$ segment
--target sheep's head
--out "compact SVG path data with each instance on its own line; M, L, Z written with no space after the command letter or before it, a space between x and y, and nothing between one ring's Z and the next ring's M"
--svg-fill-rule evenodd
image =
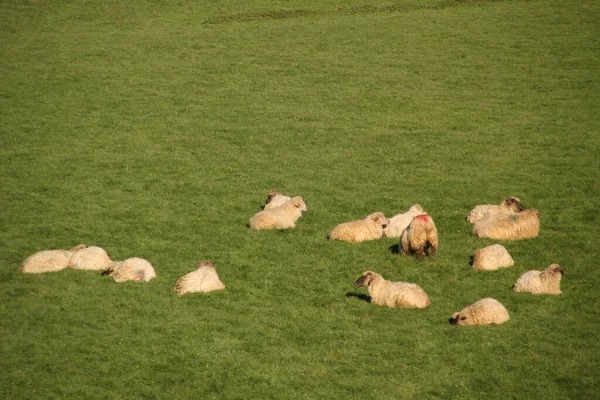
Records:
M87 248L88 246L84 244L80 244L74 247L69 250L71 252L76 252L83 249Z
M564 275L564 270L557 264L551 264L545 269L549 272L553 274L560 274L561 276Z
M292 204L301 211L307 211L307 207L305 203L302 198L297 196L291 199Z
M413 204L409 209L410 212L424 212L423 208L418 204Z
M502 208L509 210L516 213L520 212L524 210L524 208L519 198L514 197L510 197L505 199L504 199L501 205Z
M355 282L355 286L358 287L366 286L368 287L371 282L375 277L375 273L371 271L365 271Z
M274 198L277 196L282 195L279 192L272 190L269 193L268 198L267 196L266 204L269 204L272 200Z
M206 261L202 261L197 265L196 266L197 269L205 267L210 267L214 268L214 264L212 262L208 261L204 260Z
M374 222L382 226L382 228L386 228L389 223L389 221L384 215L382 212L376 212L367 217L369 218Z
M450 324L453 325L463 325L467 324L467 322L468 316L464 315L461 315L460 312L455 312L449 320Z

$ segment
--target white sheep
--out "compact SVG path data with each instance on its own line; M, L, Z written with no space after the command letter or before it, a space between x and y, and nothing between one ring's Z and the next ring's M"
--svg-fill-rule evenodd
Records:
M208 292L225 289L225 285L220 280L213 264L208 261L202 261L197 267L196 271L191 272L185 275L178 280L174 289L173 289L179 297L187 293L196 292Z
M560 283L565 271L557 264L550 264L548 267L541 271L537 270L528 271L521 275L513 286L513 290L516 292L527 292L535 294L549 294L558 295L562 293L560 289Z
M265 210L277 207L282 205L288 201L291 200L291 197L282 194L276 191L272 190L271 190L268 196L265 204L264 209Z
M371 298L371 302L378 305L387 306L393 308L426 308L430 303L428 296L421 287L413 283L397 282L393 282L386 280L379 274L372 271L365 271L355 282L355 287L367 286Z
M329 240L338 240L350 242L359 242L380 239L383 237L383 231L389 222L382 212L375 212L364 219L347 222L335 226L328 235Z
M423 209L419 204L414 204L409 208L407 212L395 215L395 216L389 219L388 225L384 228L383 233L383 237L390 238L400 238L403 232L408 226L414 217L420 215L426 214Z
M496 270L500 268L510 267L514 265L514 261L504 246L499 244L495 244L483 248L477 249L474 252L472 265L475 269L484 271L485 270L489 271Z
M401 247L403 255L414 255L421 257L427 255L428 248L430 251L430 255L435 256L438 246L438 233L434 222L430 215L426 214L422 214L413 218L408 227L404 230L400 239L399 246Z
M459 312L453 314L450 320L451 325L476 325L501 324L509 320L509 314L505 307L498 301L492 298L484 298L464 308Z
M249 221L249 225L251 229L258 230L282 229L293 228L296 226L297 219L302 216L302 211L307 211L307 207L302 198L300 197L295 197L280 206L258 212Z
M70 268L82 270L104 270L110 266L111 261L106 251L100 247L94 246L90 246L76 251L71 257L69 264Z
M148 260L141 258L132 258L122 261L113 261L110 265L101 275L111 275L116 282L135 281L149 281L157 276L152 264Z
M467 217L467 221L472 224L483 219L488 216L493 214L508 213L517 213L523 211L524 207L519 199L515 197L511 197L504 199L500 205L480 205L476 206L472 209Z
M472 230L474 235L478 237L487 238L498 240L517 240L538 237L540 228L540 213L535 209L527 209L518 213L509 214L503 213L490 215L474 223Z
M39 273L59 271L68 267L72 255L79 250L86 247L85 245L81 244L69 250L44 250L36 253L26 258L20 268L20 272L27 273Z

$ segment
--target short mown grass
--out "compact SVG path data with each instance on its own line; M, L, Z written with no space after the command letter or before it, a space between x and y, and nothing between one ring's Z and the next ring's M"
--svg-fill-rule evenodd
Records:
M406 1L154 2L0 2L0 372L1 398L302 398L463 398L580 399L597 397L600 390L599 252L600 108L600 6L593 1ZM496 242L473 237L465 217L475 204L495 203L514 195L543 214L540 238L503 243L517 263L514 267L487 274L473 270L468 263L474 249ZM326 241L332 226L380 210L390 217L418 202L435 218L441 246L437 256L422 261L393 254L394 239L355 244ZM95 272L70 271L28 276L17 271L26 256L43 249L71 248L79 243L102 246L114 260L143 256L152 262L159 276L148 284L117 284ZM417 282L430 295L431 306L423 310L388 309L367 303L365 290L353 288L353 281L368 268L391 280ZM255 232L245 226L272 189L304 198L309 208L294 230ZM499 326L462 328L448 325L450 314L483 297L495 297L509 309L511 321ZM516 295L509 289L521 272L558 262L565 270L561 296ZM226 291L178 297L171 291L177 279L205 258L214 262Z

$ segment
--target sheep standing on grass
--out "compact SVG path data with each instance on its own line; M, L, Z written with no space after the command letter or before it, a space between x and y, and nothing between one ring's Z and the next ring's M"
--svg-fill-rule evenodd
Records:
M157 276L152 265L148 260L141 258L132 258L125 260L112 262L110 266L101 275L111 275L116 282L135 281L149 281Z
M291 200L291 197L287 196L284 195L276 191L272 190L271 189L268 196L265 204L264 209L265 210L280 206L287 202L287 201Z
M372 303L393 308L426 308L430 303L427 295L421 287L413 283L397 282L386 281L382 276L372 271L366 271L355 282L356 287L367 286L370 295Z
M513 290L516 292L527 292L535 294L549 294L558 295L562 293L560 289L560 283L565 271L557 264L552 264L542 271L535 270L529 271L521 275L513 286Z
M398 214L393 217L389 219L388 225L384 228L383 233L383 237L390 238L400 238L403 232L408 226L414 217L420 215L426 214L423 209L419 204L415 204L410 207L408 211L404 213Z
M78 251L86 247L85 245L81 244L69 250L44 250L36 253L26 258L20 268L20 272L27 273L42 273L59 271L68 267L72 256Z
M343 223L336 226L332 229L328 236L329 240L338 240L350 242L360 242L370 240L381 239L383 236L383 231L389 222L382 212L376 212L361 220L357 220Z
M521 212L524 208L521 202L518 198L514 197L511 197L504 199L500 205L480 205L476 206L472 209L467 217L467 221L472 224L494 214L498 214L505 213L509 214Z
M402 234L400 241L400 245L403 255L410 255L414 254L420 257L426 256L428 248L430 250L430 255L434 256L438 247L438 236L437 229L430 215L424 214L414 217L409 225Z
M473 226L473 234L478 237L487 238L498 240L517 240L537 237L539 235L540 223L540 213L534 209L529 209L513 214L497 214L491 215L477 222Z
M178 296L182 296L187 293L196 292L208 292L225 289L225 285L220 280L213 264L208 261L203 261L197 265L197 270L189 273L185 275L178 280L174 289Z
M501 324L509 320L509 314L505 307L498 301L492 298L484 298L464 308L459 312L453 314L450 320L451 325L478 325Z
M91 246L79 250L73 254L70 260L69 265L70 268L82 270L104 270L110 266L111 261L106 251L99 247L95 246Z
M514 261L504 246L498 244L494 244L480 249L476 249L474 253L472 267L478 270L487 271L496 270L500 268L510 267L514 265Z
M295 228L297 219L302 216L302 211L307 211L307 207L302 198L300 197L294 197L282 205L261 211L256 214L250 219L249 223L250 229L261 230L280 229Z

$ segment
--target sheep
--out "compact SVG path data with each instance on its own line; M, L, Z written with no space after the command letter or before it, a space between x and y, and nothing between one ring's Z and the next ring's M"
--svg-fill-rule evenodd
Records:
M400 214L395 215L394 217L390 218L387 227L384 228L383 233L383 237L390 238L400 238L403 232L408 226L414 217L418 215L426 214L423 209L419 204L415 204L409 208L407 212Z
M466 219L466 220L472 224L476 222L481 220L490 215L504 213L517 213L523 211L524 207L519 199L515 197L511 197L504 199L500 205L479 205L474 207L470 212Z
M517 280L513 287L514 292L527 292L535 294L549 294L558 295L562 293L560 289L560 283L565 271L557 264L550 264L547 268L541 271L536 270L528 271L521 275Z
M505 307L498 301L492 298L484 298L464 308L459 312L453 314L449 321L453 325L478 325L501 324L509 320L509 314Z
M189 273L180 278L177 282L173 290L177 293L178 296L182 296L187 293L196 292L208 292L225 289L225 285L221 282L213 265L210 261L203 261L196 266L197 270Z
M381 239L383 236L383 231L389 222L382 212L376 212L369 215L364 220L357 220L343 223L336 226L331 230L328 236L329 240L339 240L349 242L360 242L370 240Z
M86 270L104 270L110 266L111 261L105 250L99 247L91 246L79 250L72 255L68 266L73 269Z
M271 190L267 198L266 203L263 209L265 210L280 206L287 202L287 201L291 200L291 197L287 196L284 195L276 191L272 190Z
M72 255L81 249L86 247L85 245L81 244L69 250L44 250L36 253L26 258L20 268L20 272L27 273L39 273L59 271L68 267Z
M517 240L537 237L539 235L540 223L539 218L541 214L535 209L528 209L521 212L513 214L497 214L491 215L477 222L473 226L473 234L478 237L487 238L498 240Z
M110 265L101 275L111 275L116 282L123 282L131 280L136 281L149 281L157 276L152 265L148 260L141 258L130 258L123 261L113 261Z
M472 265L476 270L489 271L500 269L498 268L510 267L514 265L514 261L504 246L499 244L495 244L483 248L477 249L474 252Z
M426 308L430 303L428 296L421 287L413 283L397 282L393 282L386 280L379 274L372 271L365 271L355 282L355 287L367 286L371 298L371 302L378 305L387 306L393 308Z
M400 241L400 245L403 255L410 255L415 254L419 257L423 257L427 254L427 250L430 249L430 255L434 256L438 247L438 236L437 229L431 216L427 214L423 214L413 218L409 225L403 232Z
M302 211L307 211L307 207L302 198L300 197L295 197L282 205L269 209L261 211L254 215L249 221L249 225L251 229L258 230L280 229L295 228L297 219L302 216Z

